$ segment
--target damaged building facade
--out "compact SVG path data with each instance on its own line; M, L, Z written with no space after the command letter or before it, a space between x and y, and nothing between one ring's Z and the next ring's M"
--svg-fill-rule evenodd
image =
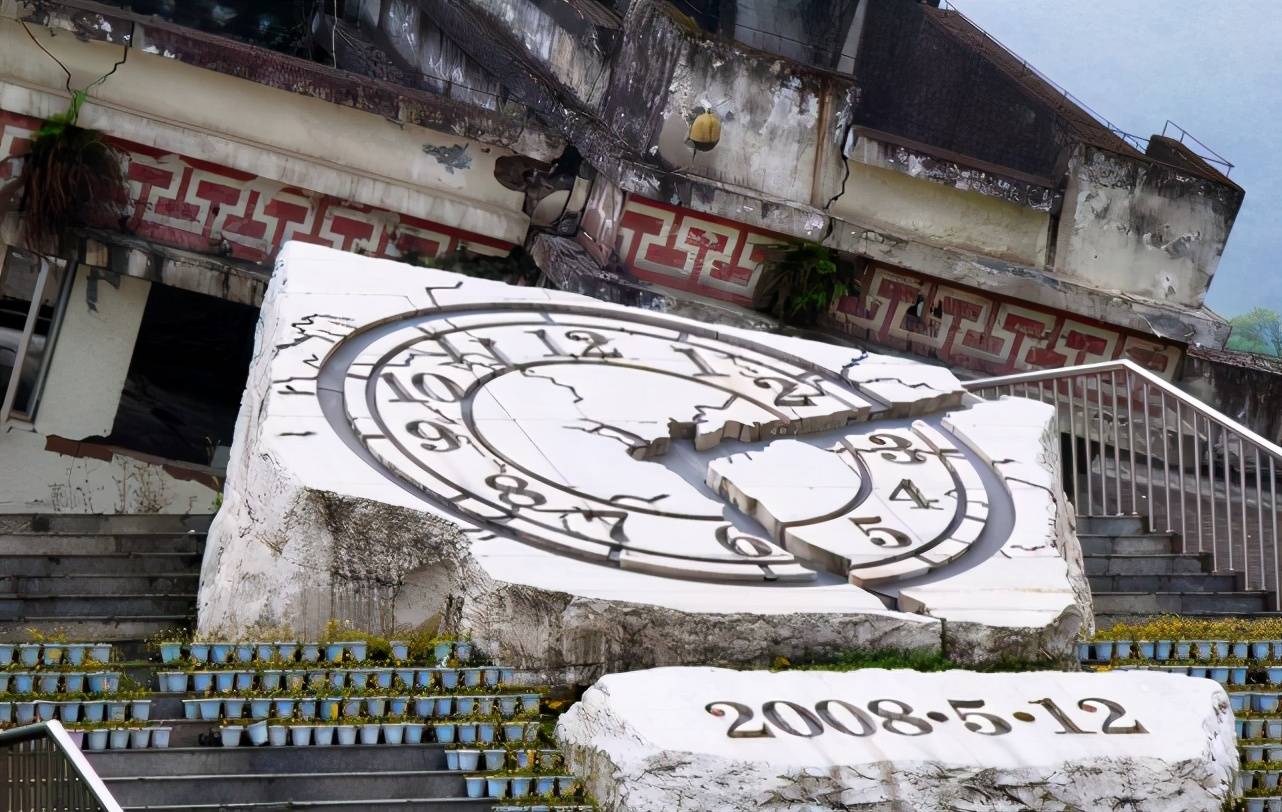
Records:
M0 187L14 191L41 123L68 110L70 91L90 88L77 123L105 135L119 152L129 193L116 221L79 227L55 252L36 250L25 237L23 206L8 207L0 238L1 512L208 512L215 501L254 343L256 313L279 248L290 239L419 264L454 256L532 257L549 282L566 290L748 326L775 326L750 308L773 246L811 241L827 247L858 280L818 322L830 339L926 358L963 374L984 375L1124 358L1179 382L1191 348L1222 348L1229 326L1203 303L1244 194L1221 166L1166 134L1143 141L1115 131L957 13L915 0L737 2L721 0L347 0L299 23L307 48L291 54L249 24L228 32L214 16L143 1L0 0ZM715 123L715 140L692 139L700 116Z

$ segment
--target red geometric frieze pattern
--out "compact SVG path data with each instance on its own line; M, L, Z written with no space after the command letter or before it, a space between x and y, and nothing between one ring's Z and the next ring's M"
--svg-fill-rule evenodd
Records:
M743 304L749 302L761 269L766 246L789 242L790 238L729 220L635 196L628 196L618 228L616 249L621 261L639 278L665 286Z
M895 268L870 263L862 276L859 295L843 297L828 315L828 323L844 333L896 349L938 359L948 364L996 375L1127 358L1158 375L1173 378L1183 351L1181 347L1061 312L952 285Z
M828 315L828 325L859 339L943 361L948 364L993 375L1127 358L1163 377L1173 377L1183 352L1180 346L1037 305L950 284L910 272L870 263L862 275L859 295L841 298ZM630 195L626 202L618 229L616 250L621 261L638 277L657 284L741 304L749 303L763 262L762 246L790 242L791 238L713 216Z
M343 201L338 198L290 186L208 162L113 139L112 143L125 155L124 172L130 191L125 227L131 234L162 244L202 253L217 253L256 263L269 262L283 242L292 239L380 257L394 258L412 252L427 258L463 247L482 253L506 253L513 245L502 240L391 211ZM40 121L0 110L0 159L24 154ZM20 158L0 164L0 181L19 172Z

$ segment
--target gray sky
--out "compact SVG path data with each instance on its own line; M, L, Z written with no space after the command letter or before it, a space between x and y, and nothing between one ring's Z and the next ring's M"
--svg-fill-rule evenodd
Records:
M1207 303L1227 318L1259 305L1282 311L1282 0L952 0L953 5L1038 69L1121 128L1143 137L1160 132L1169 117L1234 164L1231 178L1246 189L1246 198L1209 292Z

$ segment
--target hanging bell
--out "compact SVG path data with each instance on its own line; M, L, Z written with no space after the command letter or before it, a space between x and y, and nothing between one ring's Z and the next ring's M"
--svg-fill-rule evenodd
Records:
M718 144L721 134L721 119L714 113L706 110L695 118L690 127L688 139L696 151L710 151Z

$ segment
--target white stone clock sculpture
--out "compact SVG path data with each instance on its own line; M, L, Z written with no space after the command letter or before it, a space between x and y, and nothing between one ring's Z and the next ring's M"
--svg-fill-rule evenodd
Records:
M1065 655L1091 609L1062 495L1053 412L1031 401L977 402L943 369L845 348L628 309L549 290L514 287L292 243L282 254L264 304L256 353L236 435L224 502L211 533L202 579L200 626L227 631L287 623L306 634L335 617L384 631L434 621L493 643L504 656L559 678L590 679L605 671L666 664L742 664L870 646L945 648L956 658Z

